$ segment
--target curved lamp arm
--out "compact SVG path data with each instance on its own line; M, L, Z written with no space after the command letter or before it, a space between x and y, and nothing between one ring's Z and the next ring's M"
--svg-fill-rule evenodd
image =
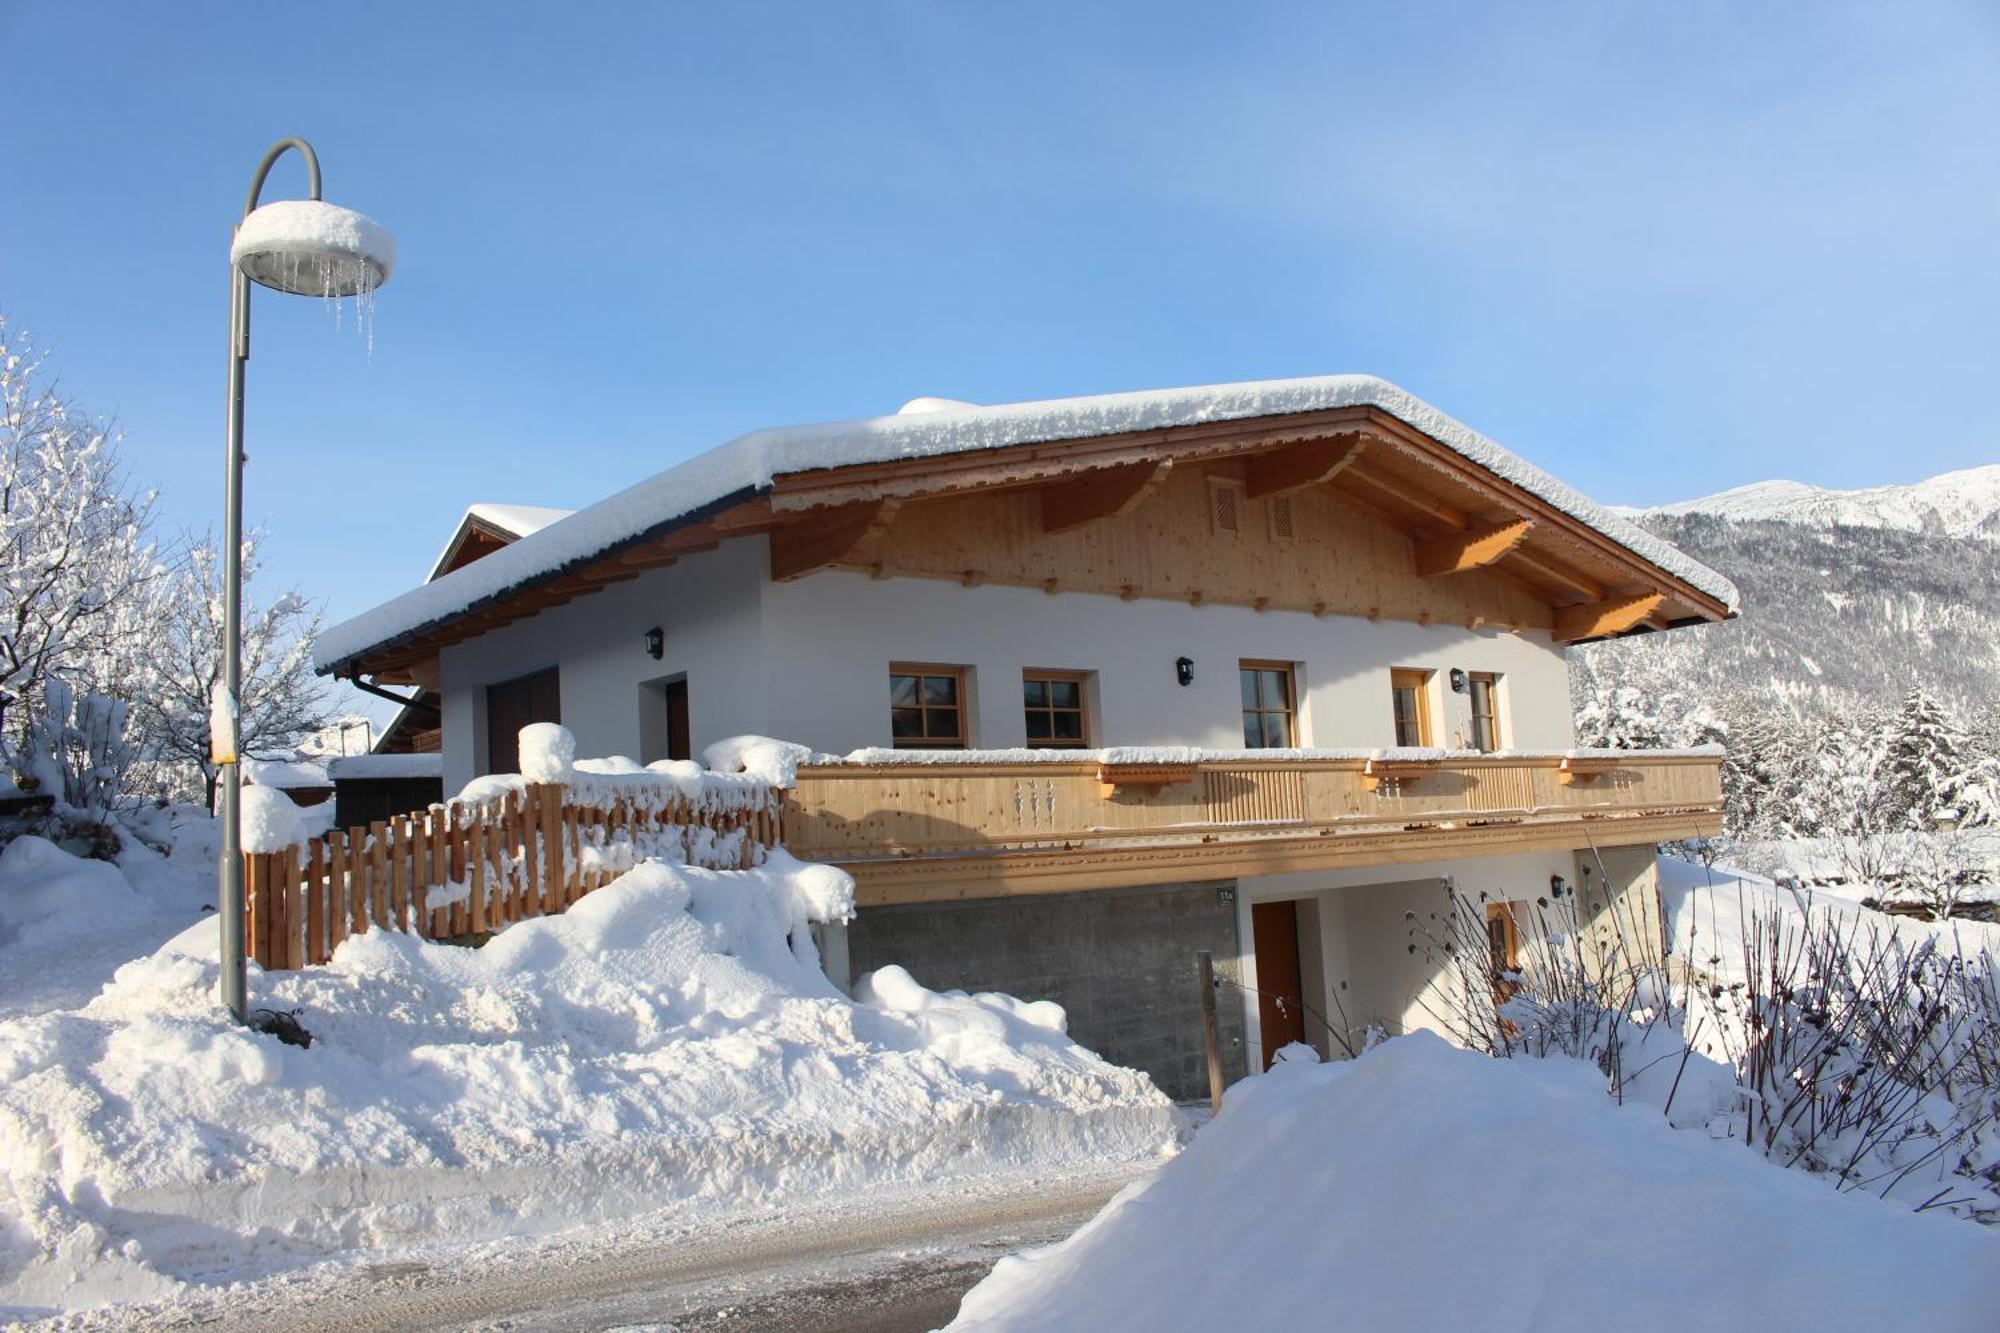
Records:
M302 138L290 137L277 142L267 152L257 167L247 195L243 213L246 218L257 207L262 190L273 167L286 151L296 149L304 159L308 175L309 198L314 201L321 201L321 171L317 156L311 145Z

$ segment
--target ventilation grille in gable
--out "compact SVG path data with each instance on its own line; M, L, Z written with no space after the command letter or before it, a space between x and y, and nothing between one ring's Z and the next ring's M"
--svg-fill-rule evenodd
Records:
M1295 534L1293 509L1291 497L1280 496L1271 498L1269 506L1270 534L1275 541L1285 542L1293 540Z
M1211 486L1212 518L1214 531L1218 533L1240 533L1240 519L1241 497L1238 487L1233 483L1217 479Z

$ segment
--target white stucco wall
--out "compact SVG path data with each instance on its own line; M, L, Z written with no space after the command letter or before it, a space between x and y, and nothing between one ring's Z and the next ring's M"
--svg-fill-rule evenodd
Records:
M735 542L445 649L440 660L444 720L445 790L452 793L485 768L485 686L553 665L559 667L562 722L576 734L580 756L639 755L641 683L685 673L689 686L691 740L694 751L723 736L768 730L764 708L768 694L758 606L764 561L759 543ZM657 624L664 632L665 652L657 662L645 651L644 632Z
M1433 669L1433 710L1444 744L1469 731L1467 701L1444 683L1451 667L1500 673L1504 745L1522 748L1561 748L1574 740L1563 652L1544 636L1275 611L1110 597L914 579L874 580L856 573L832 572L765 588L763 609L774 733L834 752L890 744L885 672L890 660L971 666L974 745L990 749L1026 744L1019 685L1024 667L1096 672L1092 740L1099 745L1183 744L1228 749L1242 746L1237 662L1246 657L1297 663L1303 744L1325 747L1392 745L1389 668ZM1194 660L1194 682L1184 689L1175 682L1175 659L1184 655Z
M878 580L837 570L782 584L767 583L764 542L742 539L444 650L441 661L448 791L484 769L484 687L550 665L560 666L563 721L577 734L580 754L639 754L639 685L646 680L687 672L694 751L720 736L755 730L837 753L891 743L886 675L892 660L969 666L974 745L995 748L1026 744L1019 685L1024 668L1092 671L1091 740L1098 745L1179 744L1231 749L1242 745L1237 664L1242 657L1295 662L1302 744L1325 747L1392 745L1389 668L1429 668L1439 743L1468 743L1468 700L1445 685L1450 668L1499 673L1503 745L1524 748L1565 748L1573 739L1565 658L1545 635L1186 604L913 579ZM641 637L655 623L666 631L666 657L657 663L645 654ZM1192 685L1177 684L1174 661L1184 654L1195 661Z

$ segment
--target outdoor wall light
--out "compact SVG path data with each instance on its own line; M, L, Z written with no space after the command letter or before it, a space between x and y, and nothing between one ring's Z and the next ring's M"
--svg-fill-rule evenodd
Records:
M1181 687L1190 686L1194 678L1194 664L1192 659L1182 655L1176 659L1175 665L1177 682Z
M658 660L663 657L664 645L664 635L661 627L656 626L647 630L644 636L645 648L651 658Z
M1552 897L1560 897L1566 886L1566 881L1560 873L1550 875L1550 889Z
M1454 667L1449 671L1449 681L1452 692L1458 694L1462 694L1466 692L1468 681L1467 674L1463 669Z

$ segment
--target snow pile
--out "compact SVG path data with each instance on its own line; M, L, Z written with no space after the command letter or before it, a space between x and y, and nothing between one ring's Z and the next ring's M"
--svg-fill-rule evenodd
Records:
M985 997L935 996L897 976L873 988L873 1005L845 998L822 975L806 924L850 910L852 883L843 873L776 854L756 871L714 872L648 863L555 917L520 922L475 951L376 930L346 940L326 967L251 977L255 1004L300 1010L315 1040L307 1050L231 1026L217 1010L211 928L127 965L86 1009L0 1024L0 1309L32 1310L172 1295L183 1283L226 1280L335 1254L434 1241L477 1241L657 1212L664 1227L724 1222L764 1208L902 1183L989 1179L1153 1160L1174 1145L1178 1113L1143 1075L1109 1065L1064 1038L1057 1013Z
M24 947L45 948L67 936L87 935L132 913L142 905L123 874L111 863L75 857L41 837L23 834L0 849L0 950Z
M441 778L443 771L442 754L434 752L406 754L370 754L335 758L328 763L328 773L333 780L416 778Z
M789 790L795 786L797 769L801 764L836 762L833 756L816 753L804 745L752 734L729 737L705 747L702 760L711 771L722 774L747 774L776 788Z
M1421 1033L1390 1041L1353 1061L1323 1066L1287 1061L1231 1090L1219 1116L1176 1161L1124 1192L1067 1242L1003 1262L967 1295L952 1330L1305 1328L1571 1330L1675 1333L1699 1328L1988 1330L2000 1301L2000 1234L1966 1223L1828 1191L1817 1181L1611 1103L1596 1067L1577 1060L1490 1060Z
M575 766L576 742L572 732L558 724L544 722L531 724L520 729L518 740L520 773L529 782L552 783L565 781Z
M1035 442L1071 440L1180 426L1364 406L1379 408L1722 602L1734 612L1740 599L1731 581L1393 384L1366 375L1340 375L1123 393L993 406L968 407L752 432L652 477L317 636L315 666L325 672L361 653L483 603L533 579L588 561L616 547L768 489L776 475L861 463L941 456Z
M267 787L246 785L241 789L240 822L240 846L246 854L276 853L291 847L304 847L309 840L300 809L284 791Z

